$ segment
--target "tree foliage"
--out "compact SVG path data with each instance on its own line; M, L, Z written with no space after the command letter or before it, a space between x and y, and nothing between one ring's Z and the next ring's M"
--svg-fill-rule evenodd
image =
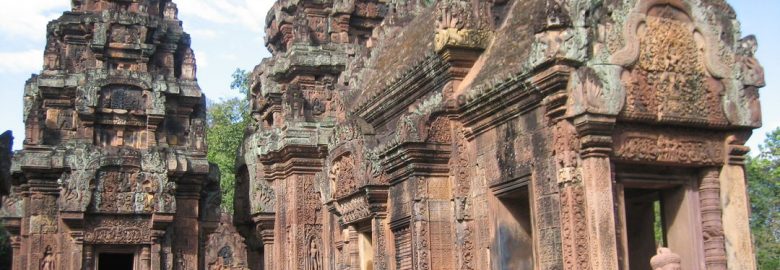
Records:
M207 115L208 130L206 139L209 147L208 156L208 161L215 164L219 167L221 175L220 185L222 190L222 210L232 214L236 171L234 166L237 156L238 150L243 140L245 129L249 121L249 111L247 97L238 98L222 99L216 102L210 102ZM233 81L230 86L231 89L236 90L246 96L249 91L249 77L250 73L241 69L237 69L232 75Z
M746 171L749 184L748 189L751 201L751 209L752 213L750 222L753 235L756 255L759 269L764 270L771 270L780 269L780 166L780 127L768 134L764 144L759 146L760 154L755 157L747 158Z

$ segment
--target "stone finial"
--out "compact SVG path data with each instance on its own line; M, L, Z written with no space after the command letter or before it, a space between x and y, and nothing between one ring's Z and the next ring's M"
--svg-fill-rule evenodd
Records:
M657 249L657 254L651 258L650 263L653 270L681 270L681 257L677 254L673 252L667 248L661 247Z

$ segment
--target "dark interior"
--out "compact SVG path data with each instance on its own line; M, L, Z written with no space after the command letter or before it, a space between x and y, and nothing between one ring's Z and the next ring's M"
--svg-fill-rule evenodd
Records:
M98 266L98 270L133 270L133 262L134 258L133 254L117 253L102 253L99 255Z

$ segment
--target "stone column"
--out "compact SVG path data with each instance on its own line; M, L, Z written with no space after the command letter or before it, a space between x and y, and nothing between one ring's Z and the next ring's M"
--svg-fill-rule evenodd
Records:
M21 255L21 237L19 236L11 236L11 246L13 251L12 258L12 268L15 269L19 269L22 264L21 258L20 253Z
M164 236L165 232L160 230L154 230L152 233L152 237L151 241L152 243L150 251L152 255L150 259L150 270L161 270L161 254L162 256L161 249L161 241Z
M744 157L750 149L741 143L737 143L735 138L731 137L728 141L729 157L720 173L720 201L722 212L722 218L728 269L756 269L756 265L749 225L750 209L750 203L747 192L747 186L744 168Z
M30 251L30 226L29 228L30 220L29 215L27 211L29 209L30 201L30 195L29 186L26 184L21 187L21 191L23 203L23 209L25 209L24 215L22 216L20 230L21 239L20 250L18 257L18 263L13 266L14 270L27 270L28 263Z
M263 269L268 270L274 269L274 261L280 258L274 256L274 244L275 236L274 231L276 218L276 214L268 212L269 213L260 213L255 215L252 219L255 226L255 232L257 236L259 236L262 243L263 255L262 262Z
M64 252L70 251L71 260L70 263L71 267L69 269L78 270L84 269L83 265L84 249L84 235L83 231L75 231L71 233L71 238L73 239L73 243L71 245L72 250L67 250Z
M139 270L150 270L151 268L150 264L151 262L151 254L150 247L145 245L142 248L140 256L140 264Z
M29 181L30 187L30 198L26 213L29 223L29 234L28 238L29 244L28 248L27 269L32 270L36 270L41 268L41 264L47 256L54 260L54 266L58 269L64 269L62 250L59 244L58 225L58 214L57 199L60 193L55 179L34 179ZM46 248L51 248L48 252Z
M263 243L263 269L269 270L274 269L274 260L277 259L273 256L274 252L274 237L273 230L264 230L261 235Z
M85 269L90 270L94 269L94 251L92 246L91 245L88 245L84 246L84 258L83 265Z
M713 270L723 270L727 269L727 265L724 234L723 230L722 213L720 202L720 181L719 177L720 173L719 169L715 168L706 168L702 173L699 190L702 225L704 240L704 250L706 269Z
M609 156L612 144L612 128L614 124L614 118L589 115L584 115L574 120L581 143L581 170L582 184L584 189L585 219L587 229L589 252L588 261L591 269L598 269L602 270L619 269L618 234L616 228L617 217L615 211L615 204L613 182L612 166Z
M381 215L377 215L371 220L372 226L372 240L374 251L374 261L373 270L385 270L389 269L389 262L388 257L386 233L384 224L387 216Z
M196 183L179 183L176 195L176 200L177 208L173 223L175 234L173 251L174 259L174 266L173 270L190 270L198 269L199 247L199 222L198 217L199 211L200 185Z

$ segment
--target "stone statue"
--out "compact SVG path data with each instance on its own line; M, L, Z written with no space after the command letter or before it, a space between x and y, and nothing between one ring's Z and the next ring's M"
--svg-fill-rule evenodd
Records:
M681 270L681 258L678 254L674 253L668 248L660 247L657 251L657 255L651 258L650 263L653 270Z
M41 260L40 267L41 270L54 270L55 268L55 259L52 250L51 246L47 246L45 250L43 259Z

